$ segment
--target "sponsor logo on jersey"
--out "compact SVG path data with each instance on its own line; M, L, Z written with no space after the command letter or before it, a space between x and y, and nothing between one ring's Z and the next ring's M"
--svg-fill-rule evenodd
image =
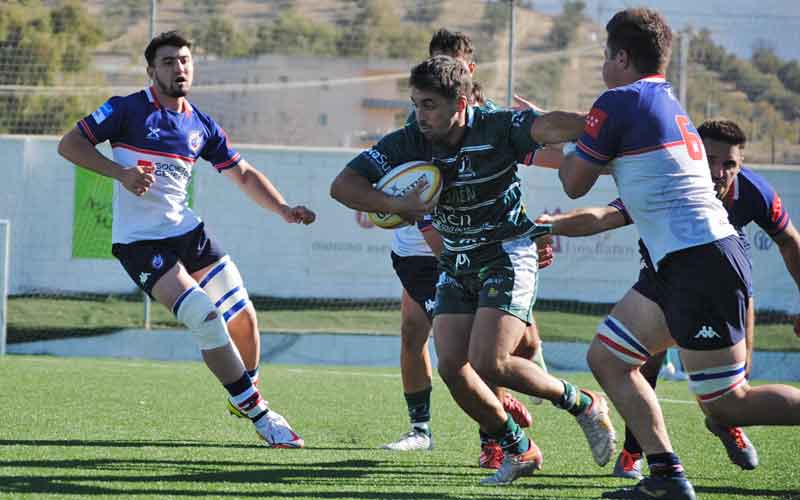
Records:
M139 276L139 280L142 285L144 285L150 277L151 273L146 273L142 272Z
M694 337L696 339L707 339L720 338L720 336L712 327L708 326L702 326L701 328Z
M477 197L477 189L471 186L459 186L446 190L448 191L443 192L440 198L440 203L451 205L467 203L474 201Z
M170 163L158 162L154 162L155 169L154 175L162 177L170 177L174 179L182 178L188 180L191 176L191 169L183 165Z
M585 119L585 124L584 131L593 138L597 139L604 123L609 115L606 112L598 108L592 108L592 109Z
M375 148L371 148L371 149L363 152L364 155L384 173L390 170L391 166L389 165L387 157L381 152Z
M194 131L189 134L188 139L188 143L189 147L192 151L196 153L199 149L201 144L201 135L199 131Z
M147 126L148 132L146 136L147 139L154 140L159 140L160 138L160 128L152 127Z
M111 104L107 101L94 112L91 115L97 125L101 124L101 123L113 113L113 108Z
M157 270L162 268L164 264L164 260L163 258L160 254L156 254L152 259L151 264L152 268Z

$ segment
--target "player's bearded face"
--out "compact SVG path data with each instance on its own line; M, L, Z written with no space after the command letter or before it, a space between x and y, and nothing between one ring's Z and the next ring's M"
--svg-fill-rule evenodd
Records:
M186 47L180 47L162 46L156 52L154 67L150 68L150 75L161 94L176 98L187 96L193 80L193 62L190 49Z
M739 145L732 145L725 142L709 139L704 139L703 141L708 159L711 175L717 197L722 199L728 194L741 168L743 155Z
M459 116L457 102L430 91L423 91L412 87L411 99L414 104L418 126L425 137L432 142L440 143L448 141L459 122Z

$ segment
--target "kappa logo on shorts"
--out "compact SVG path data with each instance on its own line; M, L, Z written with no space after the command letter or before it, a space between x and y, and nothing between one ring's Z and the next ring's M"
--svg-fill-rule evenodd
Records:
M694 337L696 339L707 339L720 338L720 336L712 327L708 326L703 326Z
M161 131L160 128L150 127L148 126L149 131L146 136L147 139L154 140L158 140L160 139L160 135L159 135Z
M425 301L424 306L427 312L433 312L433 309L434 311L436 305L436 301L432 299L429 299Z
M142 272L144 273L140 273L139 278L141 284L144 285L150 277L151 273L146 273Z
M459 253L456 257L456 268L460 268L465 266L469 267L471 263L470 259L467 255L463 253Z
M151 264L152 268L157 270L162 268L164 263L163 257L159 254L156 254L152 259Z

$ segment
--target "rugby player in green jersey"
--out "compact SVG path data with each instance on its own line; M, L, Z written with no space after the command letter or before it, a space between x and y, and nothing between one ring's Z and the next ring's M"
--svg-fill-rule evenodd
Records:
M506 456L496 474L481 481L486 485L504 485L541 467L541 453L506 412L488 384L505 387L546 399L574 415L587 437L595 462L604 466L615 452L615 433L608 415L608 404L603 397L551 376L527 358L512 355L530 321L536 293L538 265L535 238L549 230L533 223L524 208L517 166L541 144L560 143L578 138L584 127L584 115L558 111L539 115L532 110L517 111L505 110L489 111L469 105L472 83L468 69L459 61L448 56L435 56L412 68L409 83L417 120L385 136L372 148L358 155L338 174L331 187L331 197L352 209L396 213L411 221L432 212L434 226L442 237L443 249L439 262L441 273L437 284L434 329L434 337L439 360L438 371L458 405L489 435L500 442ZM430 161L441 168L445 182L440 198L429 203L422 202L416 190L401 198L393 198L374 188L373 184L394 166L414 160Z

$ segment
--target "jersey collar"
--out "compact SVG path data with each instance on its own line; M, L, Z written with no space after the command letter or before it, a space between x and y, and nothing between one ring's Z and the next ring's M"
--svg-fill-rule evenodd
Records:
M474 120L474 110L472 105L468 105L467 108L466 127L471 128L473 124Z
M660 74L653 74L644 77L637 81L640 81L662 83L666 81L665 76L666 75Z
M155 87L151 86L144 89L147 96L149 102L153 104L156 109L161 109L162 107L156 95ZM186 116L190 116L192 112L191 107L187 99L182 97L178 100L180 108L178 112L185 114Z

